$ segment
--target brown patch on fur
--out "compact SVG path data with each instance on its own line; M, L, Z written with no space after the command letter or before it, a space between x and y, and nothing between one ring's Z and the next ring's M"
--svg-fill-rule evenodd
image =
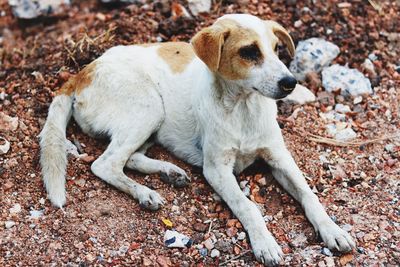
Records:
M272 159L272 157L270 151L266 148L258 148L256 151L256 155L260 158L266 161L268 161Z
M248 28L244 28L239 25L235 22L227 22L223 19L220 23L229 30L229 36L226 40L222 48L221 60L219 66L218 71L225 79L234 80L245 79L248 77L248 73L251 67L262 62L264 55L261 45L261 41L259 35L253 30ZM260 61L256 62L242 58L238 52L240 48L252 45L257 45L261 51L261 56Z
M188 64L194 59L195 55L193 50L190 44L182 42L168 42L166 43L161 43L159 48L157 50L158 55L168 64L173 73L179 73L183 72Z
M249 69L256 64L261 64L264 57L261 45L261 41L259 36L254 30L240 26L235 20L224 19L217 22L212 26L204 29L197 34L192 40L193 47L197 55L213 72L218 72L224 79L233 80L246 79L248 76ZM239 49L246 46L250 46L252 45L257 45L261 51L260 61L256 62L244 58L239 55Z
M93 75L96 66L96 62L93 62L83 68L82 70L72 77L62 86L60 90L58 90L56 94L59 95L71 95L74 91L77 95L78 94L92 83Z

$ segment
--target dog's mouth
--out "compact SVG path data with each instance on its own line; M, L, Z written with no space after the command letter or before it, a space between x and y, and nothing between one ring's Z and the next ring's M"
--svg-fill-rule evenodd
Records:
M279 100L284 98L289 95L292 91L281 91L272 95L273 96L267 96L262 93L258 88L254 87L252 87L253 90L259 93L264 96L271 98L275 100Z

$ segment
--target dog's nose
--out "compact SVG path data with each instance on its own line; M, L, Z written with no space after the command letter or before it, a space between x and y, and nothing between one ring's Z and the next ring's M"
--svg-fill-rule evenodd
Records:
M278 81L279 88L283 90L284 91L293 91L297 83L297 81L294 77L288 76L285 77Z

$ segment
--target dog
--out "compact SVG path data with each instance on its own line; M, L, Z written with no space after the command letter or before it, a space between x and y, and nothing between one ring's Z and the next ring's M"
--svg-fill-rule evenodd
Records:
M164 180L177 186L185 186L190 180L184 170L171 163L149 158L144 153L154 143L159 143L178 157L193 165L202 167L204 176L215 192L219 194L242 224L247 232L256 259L266 265L277 265L283 257L282 250L266 227L262 214L255 204L246 197L238 185L234 173L240 173L257 159L262 159L271 167L273 176L302 206L308 219L329 249L345 252L354 249L355 244L350 235L335 224L327 214L316 196L309 187L286 146L276 119L277 111L276 100L289 96L298 82L276 55L279 40L286 45L291 56L295 53L294 43L288 32L277 22L262 20L252 15L234 14L222 16L211 26L200 31L192 38L191 43L175 42L113 47L66 82L58 92L50 106L47 120L40 134L41 164L44 183L50 200L56 207L62 207L66 201L65 183L66 155L66 127L72 115L84 132L92 136L107 135L112 140L104 153L92 163L91 170L98 177L137 200L142 208L158 210L166 202L157 192L130 179L123 172L124 167L147 174L159 173Z

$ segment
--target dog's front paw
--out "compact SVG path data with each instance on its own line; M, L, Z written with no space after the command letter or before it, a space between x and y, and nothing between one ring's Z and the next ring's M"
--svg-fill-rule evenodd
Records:
M140 207L154 211L159 209L165 202L165 201L161 195L155 191L143 186L139 191L137 195L137 198L139 202Z
M186 173L181 169L180 168L173 165L168 169L163 172L160 173L160 176L161 180L167 183L172 184L176 187L183 187L187 185L190 181L190 179Z
M329 249L334 250L341 252L347 252L351 250L356 247L355 243L350 235L333 222L329 220L328 222L322 223L319 227L318 232L323 241Z
M250 241L253 249L254 254L257 260L262 263L266 266L274 266L279 265L280 261L282 260L283 254L281 247L279 246L272 235L266 235L265 237L261 238L258 237Z

